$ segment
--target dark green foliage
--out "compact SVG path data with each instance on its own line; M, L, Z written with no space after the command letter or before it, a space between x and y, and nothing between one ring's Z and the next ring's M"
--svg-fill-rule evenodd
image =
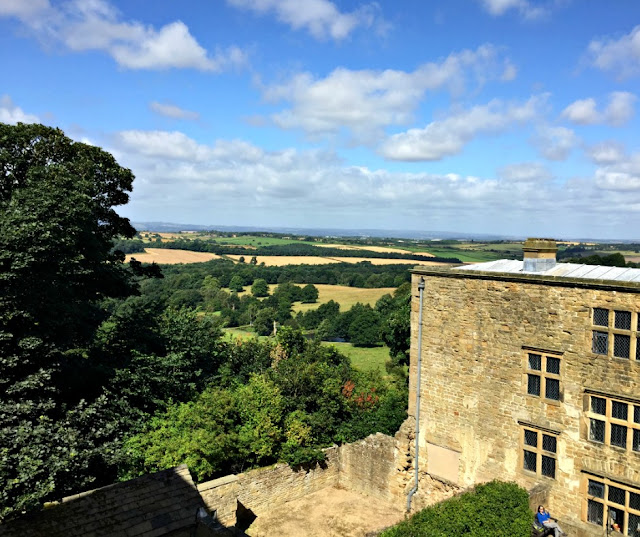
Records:
M446 537L455 536L484 537L529 537L533 515L529 509L527 492L516 484L493 481L476 487L471 491L420 511L407 520L383 532L380 537Z
M311 284L307 284L306 286L302 288L301 295L301 301L304 303L314 303L317 301L319 294L318 290L315 286Z
M231 291L242 292L243 290L244 282L241 276L237 275L234 275L231 280L229 284L229 288Z
M389 348L392 361L392 365L403 364L408 364L409 360L410 338L410 317L411 295L411 287L410 283L406 283L397 288L392 299L384 297L381 298L376 305L376 310L380 312L382 318L380 335L382 340Z
M590 265L598 265L620 267L624 267L627 265L624 257L620 252L607 255L602 255L594 254L589 256L565 259L564 262L585 264Z
M101 300L108 297L125 297L136 289L132 274L123 264L124 255L111 251L114 237L133 237L135 232L128 220L117 215L113 207L127 202L133 179L131 172L119 166L112 156L96 147L73 142L59 130L39 125L0 125L0 447L0 518L32 508L45 499L91 483L91 467L102 443L98 434L85 427L87 416L94 412L100 413L98 403L88 405L81 401L83 391L74 393L67 384L75 365L84 358L103 315Z
M264 297L268 296L269 292L267 281L262 278L256 278L253 283L251 289L252 294L256 297Z

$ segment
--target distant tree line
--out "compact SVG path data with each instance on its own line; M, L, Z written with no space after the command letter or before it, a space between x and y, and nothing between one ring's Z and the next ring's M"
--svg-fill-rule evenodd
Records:
M445 263L462 263L457 257L448 258L440 257L433 257L416 254L393 252L379 252L363 249L346 249L316 246L304 243L299 243L253 247L239 245L219 244L214 240L188 239L178 238L167 242L146 243L151 247L157 248L176 249L212 253L219 255L275 256L310 256L333 257L357 257L425 261L435 261ZM121 241L122 248L128 248L128 241Z

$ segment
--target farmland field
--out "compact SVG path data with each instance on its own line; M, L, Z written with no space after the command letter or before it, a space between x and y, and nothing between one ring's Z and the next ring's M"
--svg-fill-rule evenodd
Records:
M127 255L124 262L128 262L132 257L141 262L148 263L155 262L159 264L169 264L206 262L214 259L220 259L219 255L208 253L183 250L156 248L146 248L144 253L136 253Z
M355 304L359 302L364 304L368 304L374 306L378 299L386 294L393 294L396 288L358 288L338 285L316 284L315 285L319 292L318 302L310 304L294 303L293 308L294 313L316 309L318 306L331 300L339 303L341 311L347 311ZM276 285L270 285L270 293L275 289Z
M303 264L313 265L337 263L356 263L366 261L374 265L382 265L403 264L415 266L416 265L441 265L441 263L433 262L426 262L413 260L401 259L370 258L350 257L329 257L307 256L257 256L257 264L263 263L267 266L301 265ZM247 255L242 256L238 255L227 255L226 257L237 261L240 257L244 257L247 261Z
M331 345L336 347L339 352L350 358L352 364L355 369L362 371L370 371L375 370L379 371L382 375L386 375L385 363L390 359L389 354L389 348L386 346L361 348L363 347L355 347L350 343L328 342L323 342L323 345Z

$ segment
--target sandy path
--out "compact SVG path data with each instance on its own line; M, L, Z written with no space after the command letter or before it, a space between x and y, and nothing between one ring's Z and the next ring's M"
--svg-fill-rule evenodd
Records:
M289 502L274 509L269 513L258 517L246 533L252 537L364 537L369 533L378 531L395 524L404 518L404 512L383 501L347 490L332 487L327 488L294 501Z

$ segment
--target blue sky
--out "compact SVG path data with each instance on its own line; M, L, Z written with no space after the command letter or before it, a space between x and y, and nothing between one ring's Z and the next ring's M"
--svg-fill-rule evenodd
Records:
M104 147L137 175L130 203L118 211L134 221L159 221L211 225L435 230L529 236L640 239L640 119L637 112L640 89L640 3L636 0L474 0L361 2L356 0L111 0L0 0L0 122L40 122L61 128L72 138Z

